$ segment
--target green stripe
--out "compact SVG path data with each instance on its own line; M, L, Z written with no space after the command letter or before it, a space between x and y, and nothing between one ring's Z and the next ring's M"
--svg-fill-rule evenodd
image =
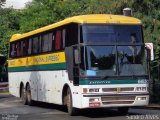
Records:
M144 84L148 83L148 80L80 80L80 85L103 85L106 84L104 85L110 84L108 85L113 84Z
M29 71L35 71L50 70L55 70L66 69L66 63L59 63L57 64L50 64L38 65L28 66L14 67L9 67L8 70L10 72L14 72Z

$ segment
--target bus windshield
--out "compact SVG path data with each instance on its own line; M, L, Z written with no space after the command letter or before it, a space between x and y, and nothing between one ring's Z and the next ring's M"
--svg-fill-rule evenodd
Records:
M86 52L87 56L85 62L86 60L86 68L85 73L83 70L83 75L88 76L102 76L100 77L107 76L118 76L116 75L123 76L140 76L145 75L147 74L146 61L144 51L144 47L142 46L134 46L136 50L134 53L133 50L131 47L132 46L116 46L118 47L112 46L87 46L86 48Z
M84 25L82 30L83 36L83 41L86 45L82 51L86 55L82 55L82 59L84 59L84 63L83 61L85 67L82 68L82 75L87 76L102 76L100 77L107 76L142 76L147 75L147 62L145 56L145 49L143 43L141 27L140 25Z
M135 41L133 42L139 43L143 43L142 38L142 34L141 25L84 25L83 27L82 25L83 35L83 42L87 44L106 43L131 43L134 38Z

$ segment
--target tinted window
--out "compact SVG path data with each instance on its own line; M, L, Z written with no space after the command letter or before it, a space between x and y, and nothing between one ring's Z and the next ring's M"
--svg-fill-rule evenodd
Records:
M141 43L143 42L142 38L142 34L141 27L140 25L84 25L83 28L83 42L92 44L99 43L116 43L114 42L121 43L133 43L133 39L134 39L134 43Z
M133 75L131 74L138 75L143 75L147 73L146 69L146 65L145 61L146 63L144 52L144 47L140 46L135 46L136 45L132 46L118 46L117 48L117 52L118 62L117 60L119 67L119 71L120 75Z
M10 50L10 57L12 58L16 56L16 48L15 50L16 46L15 48L15 43L11 43Z
M48 51L52 51L52 47L53 37L53 33L49 33L48 36L48 44L49 42L48 47Z
M20 46L21 48L20 43L21 42L17 42L16 45L16 57L20 57L21 55Z
M87 46L86 49L87 47L86 51L87 49L87 55L86 60L83 60L87 62L86 67L86 71L83 71L85 69L82 67L83 70L81 71L82 76L83 75L92 76L92 75L96 76L94 75L101 76L114 76L116 72L116 47L114 46ZM83 56L82 60L84 58Z
M65 32L66 33L65 44L66 47L74 45L78 43L78 25L76 24L69 24L71 25L67 25Z
M20 41L20 51L22 57L23 55L23 41Z
M25 40L23 42L23 56L29 55L28 54L28 42L29 41Z
M63 46L64 49L65 47L66 35L66 29L63 29L62 34Z
M56 31L56 35L55 44L55 50L60 50L62 46L62 37L60 29L59 31Z
M32 47L32 39L30 37L28 44L29 45L28 48L28 55L31 55Z
M48 34L44 34L42 37L42 52L47 52L48 50Z
M52 41L53 38L52 37L53 33L45 33L47 34L43 34L42 37L42 52L47 52L52 50L52 43L53 39Z
M38 37L34 37L33 40L33 53L35 54L39 52L39 38Z
M90 41L97 42L105 42L103 41L108 42L115 42L116 40L116 32L114 31L114 27L109 25L110 26L94 25L86 25L88 26L84 26L83 29L84 38L83 39L88 42L92 42Z

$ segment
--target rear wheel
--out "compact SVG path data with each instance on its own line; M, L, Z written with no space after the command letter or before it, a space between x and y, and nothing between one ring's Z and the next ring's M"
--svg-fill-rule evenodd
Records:
M33 105L33 101L31 95L31 89L29 84L28 83L26 90L27 95L27 99L28 105Z
M69 115L73 116L77 114L77 109L73 107L72 98L71 91L68 87L67 94L67 108Z
M22 86L20 92L20 97L23 104L26 105L27 103L26 88L25 90L24 86Z

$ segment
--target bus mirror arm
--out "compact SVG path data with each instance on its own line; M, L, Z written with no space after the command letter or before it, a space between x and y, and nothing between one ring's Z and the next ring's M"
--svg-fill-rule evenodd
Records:
M81 63L81 59L80 54L78 49L76 49L78 48L74 49L74 56L75 64L80 64Z
M151 58L151 50L146 47L145 48L145 53L147 61L147 67L149 75L149 79L151 79L151 75L150 72L151 74L150 69L150 63L152 59Z
M146 58L149 63L151 60L151 52L149 48L148 50L147 46L145 49L146 53Z

